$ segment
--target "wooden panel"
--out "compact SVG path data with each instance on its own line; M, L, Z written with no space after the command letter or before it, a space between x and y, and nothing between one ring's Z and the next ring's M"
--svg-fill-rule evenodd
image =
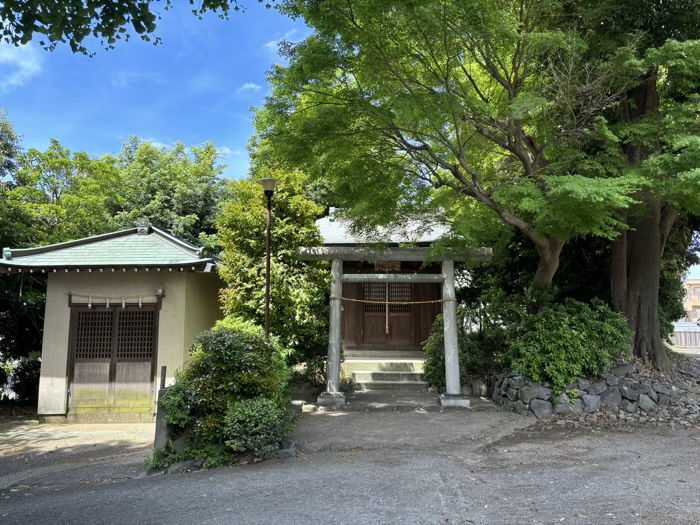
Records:
M106 406L109 404L110 392L109 377L110 369L110 361L102 362L76 362L73 377L73 382L71 386L70 408L89 406Z
M120 362L116 363L116 369L114 387L114 405L120 405L151 407L152 399L151 368L151 361L132 361L128 362Z
M416 318L417 334L417 344L422 344L429 337L431 329L436 317L441 311L441 303L431 303L419 305ZM416 293L418 301L429 301L441 299L441 285L425 284L416 285Z
M392 346L411 347L414 343L414 323L411 315L391 315L389 321L390 328L389 333L388 344Z
M69 405L70 410L84 412L153 412L153 369L156 351L156 341L158 313L153 305L136 306L131 304L124 307L120 305L107 308L76 306L72 319L72 350L73 368L71 376L71 399Z
M367 345L385 345L387 342L386 333L386 319L384 313L378 314L364 314L363 323L363 331L362 344Z
M343 344L346 346L355 346L361 344L362 334L362 313L363 303L351 301L343 301ZM362 299L362 284L352 283L343 283L343 296L348 298L357 299Z

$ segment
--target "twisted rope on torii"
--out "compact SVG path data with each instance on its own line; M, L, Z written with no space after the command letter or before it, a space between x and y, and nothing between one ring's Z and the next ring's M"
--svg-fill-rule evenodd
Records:
M343 297L331 296L330 299L367 304L381 305L385 305L385 334L388 336L390 332L389 313L389 306L394 305L410 305L431 304L449 302L454 302L456 299L442 299L419 301L388 301L388 291L386 301L367 300Z
M447 302L455 302L455 299L442 299L419 301L379 301L358 299L352 298L331 296L330 299L333 300L339 300L353 302L372 304L391 305L398 305L421 304L427 304Z

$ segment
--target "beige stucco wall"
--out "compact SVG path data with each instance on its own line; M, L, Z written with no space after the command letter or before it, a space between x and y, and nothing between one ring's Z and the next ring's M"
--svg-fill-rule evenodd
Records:
M135 272L74 272L49 274L46 305L38 411L40 415L65 414L67 405L67 385L70 312L68 293L85 295L118 297L123 296L152 295L157 288L164 288L165 294L159 314L159 320L156 388L160 383L160 372L162 365L167 367L166 383L170 384L173 380L175 370L181 366L185 359L192 339L197 332L212 325L217 317L213 314L217 306L218 279L210 275L151 270ZM73 303L88 302L83 298L73 298ZM187 304L190 299L194 305Z
M190 347L196 335L202 331L212 328L217 321L222 318L223 314L218 301L219 290L225 285L214 273L191 273L186 275L186 302L184 339L186 348Z

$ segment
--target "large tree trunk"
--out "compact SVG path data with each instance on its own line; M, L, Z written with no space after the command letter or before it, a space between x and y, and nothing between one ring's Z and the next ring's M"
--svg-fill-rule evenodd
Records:
M661 202L653 195L641 193L635 197L641 202L627 213L627 224L631 229L622 232L613 244L611 268L611 290L614 309L625 314L634 335L633 347L635 356L662 371L671 372L671 364L661 337L658 312L661 260L666 242L675 218L675 213L670 209L664 209ZM652 68L641 80L639 86L630 91L621 105L623 121L634 123L658 112L660 107L657 86L657 70ZM624 146L630 167L639 167L659 146L632 143Z
M555 274L559 266L562 249L565 243L557 239L550 239L546 246L535 245L540 258L538 264L533 280L533 286L551 286Z
M663 231L666 227L662 218L663 214L659 203L651 199L645 199L641 215L631 214L627 223L633 230L623 232L614 242L612 256L612 291L613 307L626 315L634 337L633 341L634 355L646 363L666 372L671 372L671 364L660 334L658 307L661 260L666 238Z

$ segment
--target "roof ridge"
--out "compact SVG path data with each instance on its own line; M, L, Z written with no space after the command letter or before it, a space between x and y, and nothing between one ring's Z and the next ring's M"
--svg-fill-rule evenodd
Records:
M3 258L10 260L15 257L21 257L50 252L82 245L120 237L137 232L137 227L86 237L79 239L44 246L18 249L14 249L7 247L3 249Z
M203 248L195 246L157 227L151 226L151 230L165 241L168 242L176 248L183 249L188 252L188 254L201 258L203 253Z

